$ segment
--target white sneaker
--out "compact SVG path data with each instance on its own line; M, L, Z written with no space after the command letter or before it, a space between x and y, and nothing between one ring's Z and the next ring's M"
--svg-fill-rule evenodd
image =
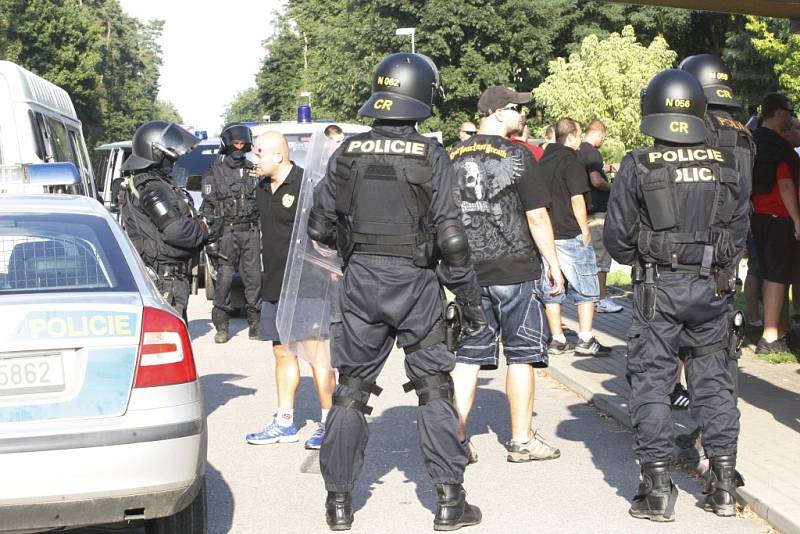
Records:
M617 304L608 298L600 300L596 303L596 313L614 313L622 311L623 307L621 305Z

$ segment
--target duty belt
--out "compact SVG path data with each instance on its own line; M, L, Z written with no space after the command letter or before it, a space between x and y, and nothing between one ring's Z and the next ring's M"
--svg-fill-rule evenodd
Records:
M225 222L223 227L227 230L238 231L245 231L258 226L258 222L254 221L244 221L242 222Z
M189 267L188 263L158 263L153 267L159 277L173 277L178 278L188 276L189 272Z

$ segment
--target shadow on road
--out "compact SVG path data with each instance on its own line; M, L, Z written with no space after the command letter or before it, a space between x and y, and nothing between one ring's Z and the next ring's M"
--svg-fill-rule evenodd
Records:
M242 375L229 373L218 373L200 377L205 402L206 414L210 415L218 408L233 399L245 395L253 395L257 389L247 387L243 387L233 383L246 377Z

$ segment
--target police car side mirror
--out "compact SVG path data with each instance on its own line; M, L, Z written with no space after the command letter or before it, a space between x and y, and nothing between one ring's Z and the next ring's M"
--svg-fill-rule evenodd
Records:
M185 189L189 191L198 192L202 191L202 176L198 175L192 175L187 178Z

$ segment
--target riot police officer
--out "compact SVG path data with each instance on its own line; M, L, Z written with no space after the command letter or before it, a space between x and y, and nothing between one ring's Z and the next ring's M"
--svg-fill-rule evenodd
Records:
M706 124L707 142L710 146L729 150L733 152L739 165L740 183L748 197L751 191L752 173L755 154L755 145L750 129L732 117L731 110L739 109L741 105L734 95L732 87L732 76L730 68L719 58L711 54L698 54L686 58L680 63L679 68L688 72L697 78L703 88L708 104L704 119Z
M467 239L453 194L456 178L443 148L435 141L417 133L415 122L430 116L434 97L440 90L438 71L432 61L424 55L400 53L385 57L374 73L371 96L358 112L375 120L372 130L349 138L331 157L326 175L317 188L307 230L312 239L336 248L345 265L340 300L341 321L331 325L332 363L340 372L319 461L327 490L326 518L331 530L349 529L353 519L351 490L362 467L368 432L364 414L369 414L368 398L381 392L375 381L396 340L405 353L405 369L410 381L403 386L406 393L415 390L419 399L418 422L423 456L439 498L433 528L437 530L452 530L481 522L480 509L467 503L462 483L468 455L458 436L458 417L453 402L453 384L449 374L456 360L444 343L445 338L440 281L453 290L461 306L465 329L477 333L487 324L480 305L480 293L470 257Z
M655 138L655 146L627 154L613 183L604 230L604 243L616 262L633 265L634 307L629 336L626 376L631 388L630 411L635 434L635 452L641 468L642 482L629 511L632 516L657 521L674 521L674 504L678 493L668 472L675 439L668 397L678 376L678 353L684 354L687 380L693 401L691 409L702 428L702 444L710 463L705 509L721 516L735 515L735 491L740 482L735 473L739 420L735 389L740 330L734 332L729 296L735 289L735 272L748 229L748 186L732 151L707 145L705 125L706 98L699 82L690 73L672 68L655 75L641 95L641 132Z
M209 227L195 214L191 198L186 191L175 186L169 175L177 158L188 152L200 141L177 124L163 121L150 121L140 126L135 133L132 142L132 153L122 165L122 171L133 171L133 176L128 178L123 185L124 196L121 208L121 218L123 226L144 261L157 275L157 287L176 312L185 319L190 289L191 261L209 237Z
M216 264L217 273L212 321L217 330L215 343L226 343L229 338L229 316L232 311L230 296L234 274L237 266L243 282L250 339L258 339L261 301L261 287L260 236L255 192L258 180L253 163L245 158L252 146L252 135L250 129L242 124L232 124L225 127L220 134L220 157L203 176L203 203L200 210L205 217L223 217L223 228L217 250L206 252Z

